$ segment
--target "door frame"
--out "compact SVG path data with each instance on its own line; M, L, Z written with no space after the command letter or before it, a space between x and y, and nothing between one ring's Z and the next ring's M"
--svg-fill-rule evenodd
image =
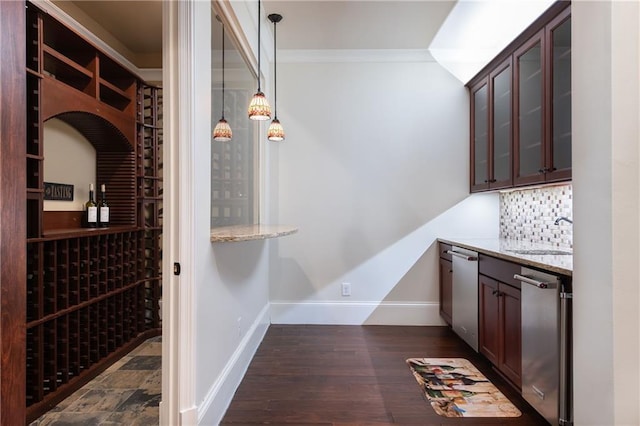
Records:
M197 157L194 146L202 141L204 133L208 141L210 137L210 118L202 116L204 112L197 107L206 101L201 97L210 96L210 90L202 90L202 87L210 87L211 63L211 3L195 0L176 1L163 1L163 79L164 171L163 262L162 401L160 407L160 425L194 425L198 423L198 406L196 400L196 292L195 235L196 231L193 221L193 212L200 207L195 193ZM202 123L206 121L208 131L204 131Z

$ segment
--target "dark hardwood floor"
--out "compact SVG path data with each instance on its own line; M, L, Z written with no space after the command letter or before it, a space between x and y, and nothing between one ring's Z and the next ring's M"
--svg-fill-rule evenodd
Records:
M445 327L353 326L311 326L271 325L223 419L222 424L329 425L401 424L438 425L543 425L547 424L521 397L492 370L488 363ZM435 414L404 361L413 357L466 357L495 384L523 413L519 418L447 418Z

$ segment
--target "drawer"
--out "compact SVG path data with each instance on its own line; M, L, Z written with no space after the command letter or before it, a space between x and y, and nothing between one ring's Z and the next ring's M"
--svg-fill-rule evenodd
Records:
M521 283L513 278L514 274L520 274L521 269L521 265L482 254L479 254L479 264L478 269L480 274L493 278L498 281L505 283L517 288L520 288Z
M452 261L452 255L448 254L447 251L452 249L452 245L444 243L440 242L439 245L439 257L447 260Z

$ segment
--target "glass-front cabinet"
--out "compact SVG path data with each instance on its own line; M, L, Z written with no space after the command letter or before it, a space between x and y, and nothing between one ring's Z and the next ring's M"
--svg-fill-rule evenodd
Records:
M492 174L489 180L490 188L494 189L508 187L512 185L512 123L511 119L512 115L511 107L512 91L512 72L510 58L490 74L490 87L492 107L491 130L490 134L491 144Z
M570 8L567 8L552 20L545 27L514 53L516 73L516 157L514 184L519 185L567 180L571 178L571 32Z
M561 14L547 26L547 36L550 46L548 52L551 69L549 74L550 80L548 87L548 96L551 100L550 109L548 113L550 122L548 139L550 143L546 154L548 167L546 180L563 180L571 178L572 131L571 124L571 116L572 110L571 97L571 25L570 10L565 8L565 12Z
M555 3L475 77L468 84L470 96L471 122L470 134L471 152L470 188L472 192L570 180L571 174L571 25L569 1Z
M512 154L511 95L512 91L511 84L511 63L510 58L484 79L471 88L471 135L472 150L471 173L471 188L476 191L509 187L512 183Z
M484 79L475 87L471 88L471 153L472 157L471 166L471 186L472 190L477 190L488 189L489 185L489 96L488 79Z
M514 53L516 74L515 84L516 96L515 109L516 147L515 184L535 183L540 180L544 171L544 151L543 102L544 98L543 61L543 32L540 32Z

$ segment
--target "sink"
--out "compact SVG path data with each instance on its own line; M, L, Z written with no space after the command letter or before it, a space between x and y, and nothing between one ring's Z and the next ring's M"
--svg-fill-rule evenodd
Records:
M506 251L511 252L516 254L529 255L572 255L572 252L568 251L549 249L517 249L511 250L507 249Z

